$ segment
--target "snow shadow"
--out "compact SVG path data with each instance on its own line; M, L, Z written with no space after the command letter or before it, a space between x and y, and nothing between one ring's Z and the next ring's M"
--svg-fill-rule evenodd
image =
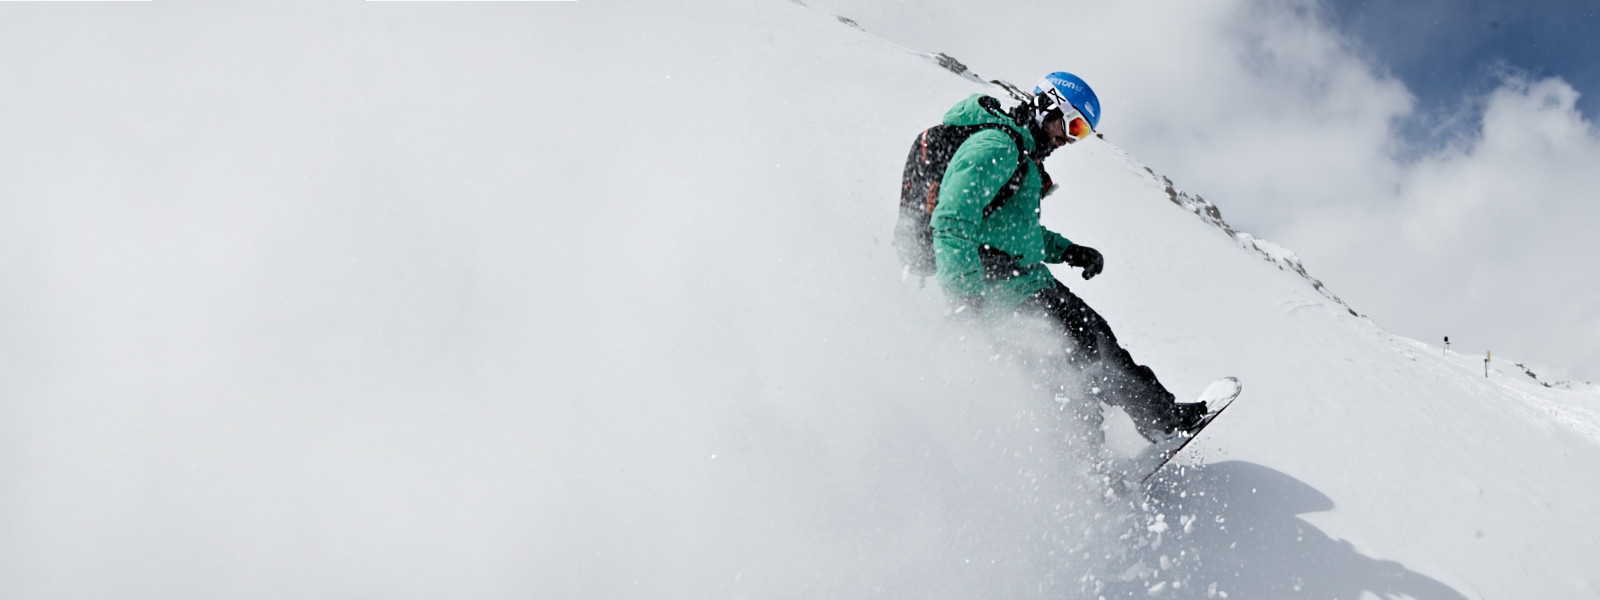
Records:
M1445 584L1395 562L1362 555L1346 540L1332 538L1298 515L1334 509L1333 500L1312 487L1280 471L1249 462L1231 461L1183 469L1158 483L1147 496L1129 501L1144 515L1127 535L1133 542L1120 565L1126 570L1103 579L1105 598L1226 598L1230 600L1257 600L1357 598L1364 592L1383 598L1405 597L1420 600L1465 600L1465 596Z

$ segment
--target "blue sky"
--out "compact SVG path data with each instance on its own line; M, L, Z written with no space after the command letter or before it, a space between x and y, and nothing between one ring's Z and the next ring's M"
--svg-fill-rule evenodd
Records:
M1580 93L1576 107L1592 121L1600 109L1600 2L1589 0L1546 0L1538 2L1494 0L1416 0L1403 2L1364 0L1330 0L1325 4L1331 24L1349 34L1369 51L1377 64L1387 67L1404 82L1418 100L1418 114L1404 123L1407 137L1426 147L1450 132L1433 131L1431 125L1449 121L1449 117L1498 86L1506 68L1514 69L1534 78L1560 77Z

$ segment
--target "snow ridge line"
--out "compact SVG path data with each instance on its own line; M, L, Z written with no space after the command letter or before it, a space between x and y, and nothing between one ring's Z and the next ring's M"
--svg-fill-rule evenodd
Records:
M1318 279L1310 275L1294 252L1275 243L1260 239L1250 234L1236 231L1223 219L1219 207L1198 195L1191 195L1176 188L1170 179L1139 163L1117 147L1118 152L1127 161L1142 168L1162 185L1170 200L1176 205L1193 213L1203 221L1221 230L1242 247L1253 252L1280 269L1296 273L1308 282L1318 293L1346 309L1352 316L1365 318L1330 290ZM984 78L954 57L944 53L926 53L909 50L955 75L976 83L991 85L999 88L1017 102L1027 101L1031 95L1018 86L1006 80ZM836 19L845 25L866 32L857 22L841 15L835 15ZM790 0L804 7L804 0Z
M1318 279L1310 275L1297 255L1292 251L1278 244L1258 238L1248 233L1235 231L1223 218L1219 208L1199 195L1191 195L1176 188L1170 178L1158 174L1147 166L1143 169L1162 184L1169 200L1178 206L1193 213L1203 221L1220 230L1234 240L1242 247L1253 252L1280 269L1294 272L1304 279L1321 295L1343 307L1353 316L1365 318L1335 294Z
M1117 152L1130 163L1138 166L1162 185L1170 201L1226 234L1242 247L1253 252L1281 270L1291 271L1306 280L1316 292L1342 307L1352 316L1365 318L1308 272L1296 254L1283 246L1234 229L1223 219L1219 207L1198 195L1191 195L1176 188L1170 179L1139 163L1118 147ZM1003 90L1015 100L1020 102L1028 100L1030 95L1014 84L1002 79L985 79L952 56L941 53L916 53L958 76L976 82L995 86ZM843 17L837 17L843 22L859 29L855 22Z

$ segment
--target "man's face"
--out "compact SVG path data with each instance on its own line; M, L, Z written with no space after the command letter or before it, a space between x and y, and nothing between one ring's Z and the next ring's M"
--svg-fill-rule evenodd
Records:
M1064 120L1059 112L1055 112L1047 118L1043 124L1043 129L1047 136L1047 141L1050 150L1057 149L1073 141L1072 138L1067 135Z

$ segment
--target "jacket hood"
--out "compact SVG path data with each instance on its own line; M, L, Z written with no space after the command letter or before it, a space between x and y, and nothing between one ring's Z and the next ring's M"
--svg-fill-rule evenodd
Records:
M942 124L961 126L994 123L1003 125L1020 134L1026 145L1025 151L1032 155L1037 147L1035 137L1028 127L1021 126L1009 115L1004 110L999 101L992 97L982 94L974 94L952 107L942 118Z

